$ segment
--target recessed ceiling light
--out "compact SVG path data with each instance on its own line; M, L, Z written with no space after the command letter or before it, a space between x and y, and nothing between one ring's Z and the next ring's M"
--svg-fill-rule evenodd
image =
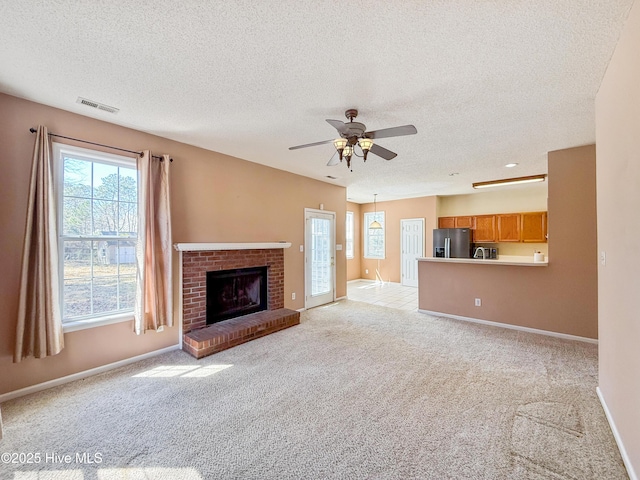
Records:
M512 168L518 165L518 163L509 163L505 165L505 167L510 168Z

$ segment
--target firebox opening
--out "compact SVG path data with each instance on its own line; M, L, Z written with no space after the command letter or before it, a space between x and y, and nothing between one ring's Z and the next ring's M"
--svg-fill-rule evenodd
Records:
M268 309L267 282L267 273L268 267L264 266L220 271L207 271L206 276L206 324L208 325L232 318Z

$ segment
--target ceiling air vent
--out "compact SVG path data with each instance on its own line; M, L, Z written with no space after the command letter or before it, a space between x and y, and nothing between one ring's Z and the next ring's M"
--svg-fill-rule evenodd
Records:
M116 114L119 112L119 108L112 107L104 104L80 97L77 98L77 103L97 109L111 113Z
M338 177L333 176L329 175L327 175L326 178L333 179L337 179Z

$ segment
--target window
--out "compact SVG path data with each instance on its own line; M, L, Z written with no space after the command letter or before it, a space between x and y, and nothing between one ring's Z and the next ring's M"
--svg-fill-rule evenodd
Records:
M346 214L346 232L345 239L346 259L354 259L354 219L353 212L347 211Z
M384 212L368 212L364 214L364 221L363 228L365 229L364 242L364 258L381 259L385 259L385 216ZM382 229L370 229L369 226L375 219L382 225Z
M59 261L61 308L63 323L107 318L119 314L133 312L136 290L136 248L138 225L137 198L138 192L138 178L135 159L54 143L54 159L56 163Z

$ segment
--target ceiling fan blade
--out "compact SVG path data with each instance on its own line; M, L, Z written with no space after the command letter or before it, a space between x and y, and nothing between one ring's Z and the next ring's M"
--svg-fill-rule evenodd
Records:
M326 119L326 121L334 127L338 132L342 134L347 132L347 127L345 123L339 120Z
M398 155L397 154L389 150L374 143L371 147L369 151L369 152L381 157L382 158L386 160L390 160L396 157Z
M289 150L293 150L303 148L315 146L324 144L331 143L335 140L333 139L329 140L328 140L317 142L306 144L290 147L289 146Z
M340 162L339 156L337 156L337 153L339 152L336 151L327 164L327 166L334 166L339 164Z
M365 137L373 139L385 138L392 137L408 135L417 134L417 129L412 125L404 125L406 126L401 126L383 129L373 131L365 132Z

